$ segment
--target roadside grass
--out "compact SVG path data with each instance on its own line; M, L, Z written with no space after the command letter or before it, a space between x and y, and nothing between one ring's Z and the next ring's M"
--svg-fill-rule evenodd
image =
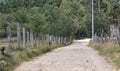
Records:
M93 48L98 51L99 54L108 58L110 59L106 59L106 60L110 60L111 65L112 64L118 69L120 69L120 46L116 45L111 42L103 43L99 44L101 43L96 43L90 42L89 46ZM108 61L108 62L109 62L109 61Z
M61 45L47 46L49 45L43 46L32 48L27 48L29 47L25 48L22 48L18 50L17 50L13 48L11 51L11 55L9 56L2 56L0 53L0 71L13 71L14 69L15 68L21 64L23 62L31 60L29 59L33 59L33 58L46 53L51 51L57 48L71 44L70 42L62 45Z

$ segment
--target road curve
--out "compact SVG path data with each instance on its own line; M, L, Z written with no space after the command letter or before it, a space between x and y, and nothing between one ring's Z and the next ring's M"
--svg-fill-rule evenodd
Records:
M70 45L65 47L59 48L49 53L45 54L41 56L39 56L31 61L22 63L19 67L18 67L13 71L115 71L110 64L105 61L104 58L100 57L96 51L91 48L87 46L89 42L89 40L85 39L87 40L80 40L74 41L74 43Z

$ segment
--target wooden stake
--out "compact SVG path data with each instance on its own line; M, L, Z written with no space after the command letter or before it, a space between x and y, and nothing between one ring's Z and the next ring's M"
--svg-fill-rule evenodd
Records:
M17 40L18 44L17 48L20 49L20 43L21 39L20 32L20 25L21 24L17 23Z
M23 47L26 47L26 33L25 35L26 31L25 33L25 28L23 28Z
M7 50L7 54L10 55L11 43L11 27L9 26L7 27L7 31L8 43Z
M34 46L34 42L33 33L33 29L30 30L30 35L31 47L32 49Z

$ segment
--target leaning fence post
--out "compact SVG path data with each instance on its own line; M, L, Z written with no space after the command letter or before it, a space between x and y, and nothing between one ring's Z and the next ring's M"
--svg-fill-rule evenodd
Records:
M26 47L26 33L25 35L26 31L25 33L25 28L23 28L23 47Z
M33 29L30 30L30 36L31 46L33 49L34 45L34 41L33 34Z
M8 43L7 50L7 54L10 55L11 42L11 27L9 26L7 27L7 31Z
M17 23L17 35L18 47L16 48L20 49L20 43L21 39L20 32L20 25L21 24Z

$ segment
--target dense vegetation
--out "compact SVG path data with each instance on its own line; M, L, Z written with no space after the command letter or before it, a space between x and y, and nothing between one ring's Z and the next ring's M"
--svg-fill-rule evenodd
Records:
M91 37L91 0L1 0L0 7L0 28L5 30L7 25L9 25L13 27L14 29L16 23L19 22L20 24L28 29L32 28L33 29L37 32L42 32L56 35L63 36L67 36L86 37ZM115 0L94 0L95 4L95 31L99 36L99 34L103 29L106 34L110 34L109 28L110 30L110 24L115 24L117 25L120 19L120 3Z

